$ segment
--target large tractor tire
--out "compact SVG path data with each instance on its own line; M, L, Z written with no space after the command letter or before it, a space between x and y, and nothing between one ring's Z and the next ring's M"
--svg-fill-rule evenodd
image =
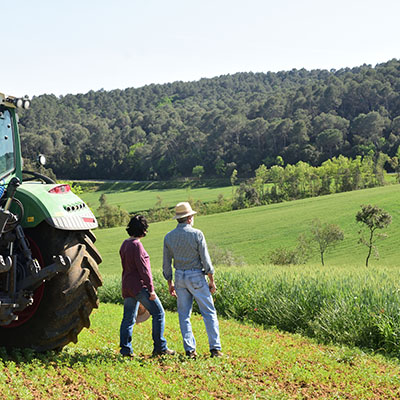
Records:
M71 257L71 265L67 272L60 273L48 281L36 291L34 304L26 309L23 317L6 327L0 327L0 345L9 348L31 348L37 351L59 350L70 342L77 343L77 336L84 327L89 328L90 324L89 316L94 308L98 308L97 288L102 285L102 279L97 265L102 261L99 253L94 245L96 239L92 231L68 231L56 230L43 221L37 228L26 230L26 235L30 242L33 255L45 266L53 263L53 256L60 255Z

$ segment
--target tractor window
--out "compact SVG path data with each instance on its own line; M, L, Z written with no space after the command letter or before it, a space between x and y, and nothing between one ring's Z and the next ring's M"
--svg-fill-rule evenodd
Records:
M8 172L14 169L14 149L13 142L12 123L11 116L9 111L4 109L0 109L0 176L4 176Z

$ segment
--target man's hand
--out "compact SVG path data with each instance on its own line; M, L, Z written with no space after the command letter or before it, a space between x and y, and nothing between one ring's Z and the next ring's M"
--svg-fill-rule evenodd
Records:
M174 297L177 297L176 290L175 292L175 287L172 281L168 281L169 291L170 295Z
M156 295L155 291L151 291L153 292L149 292L149 300L155 301L154 300L156 299Z
M214 281L214 277L213 274L209 273L208 275L207 273L209 282L208 284L211 294L213 294L215 293L217 289Z
M214 281L211 282L211 280L208 285L210 290L211 294L214 294L215 293L217 289Z

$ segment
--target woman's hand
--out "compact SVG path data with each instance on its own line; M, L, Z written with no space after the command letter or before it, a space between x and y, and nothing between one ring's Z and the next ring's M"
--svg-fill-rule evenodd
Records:
M155 291L151 291L153 292L149 292L149 300L155 301L154 300L156 299L156 295Z

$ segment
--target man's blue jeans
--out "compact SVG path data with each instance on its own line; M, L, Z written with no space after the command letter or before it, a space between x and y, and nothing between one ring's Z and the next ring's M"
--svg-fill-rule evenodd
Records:
M155 300L149 300L149 291L146 289L142 289L140 293L134 297L124 298L124 313L120 328L120 353L123 355L128 355L133 353L132 343L131 345L133 327L136 321L136 318L139 306L139 302L147 309L152 316L152 336L154 345L153 352L160 352L167 349L167 342L164 337L165 319L165 313L162 305L157 296Z
M208 337L209 345L210 350L214 349L221 350L221 346L219 330L219 325L216 311L211 293L204 275L201 270L175 270L175 288L177 295L177 305L180 327L183 339L183 343L185 351L192 351L196 349L196 342L192 330L190 319L194 297L198 305L204 321Z

